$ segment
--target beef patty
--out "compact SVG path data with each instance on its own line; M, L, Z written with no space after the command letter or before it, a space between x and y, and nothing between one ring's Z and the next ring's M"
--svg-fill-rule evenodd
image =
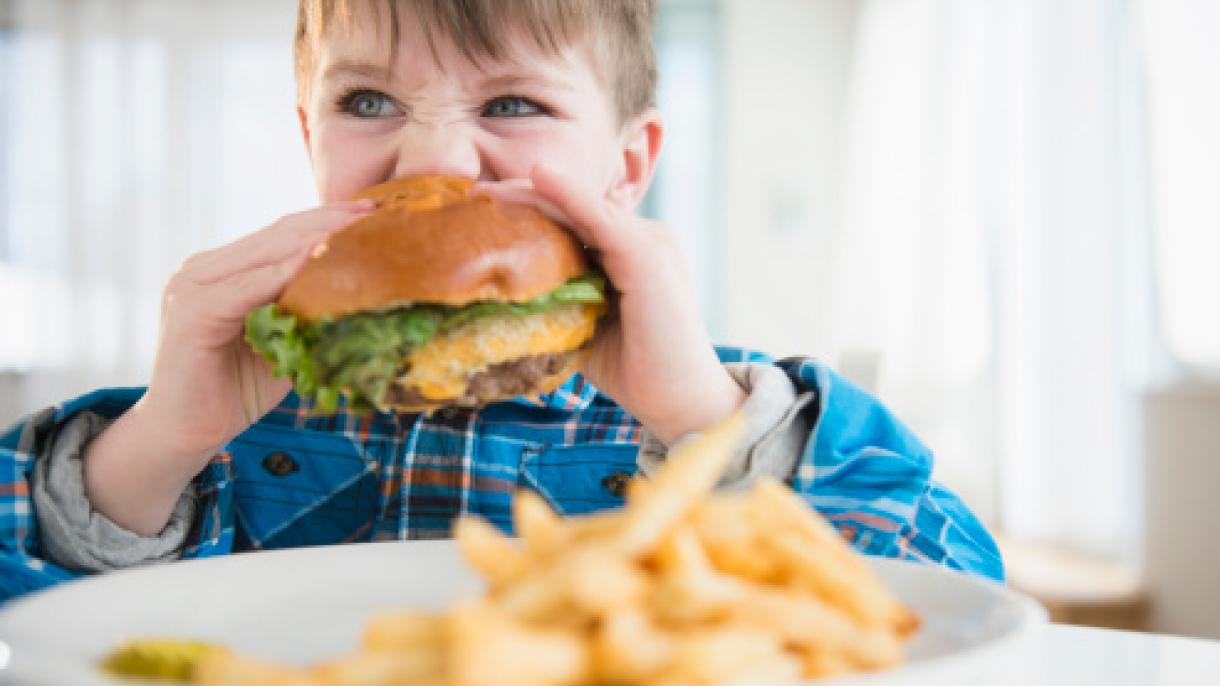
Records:
M496 364L470 378L464 393L451 403L460 406L475 407L496 399L521 395L545 379L560 373L571 364L578 351L563 352L528 356ZM415 387L406 388L395 383L387 393L386 403L397 406L424 406L435 404L436 400L423 397Z

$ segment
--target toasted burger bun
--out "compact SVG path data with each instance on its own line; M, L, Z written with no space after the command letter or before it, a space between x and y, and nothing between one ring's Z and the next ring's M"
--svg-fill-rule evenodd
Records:
M502 202L489 196L467 196L473 181L441 176L403 178L373 187L358 195L378 201L376 210L331 236L290 282L277 305L305 322L421 304L460 306L482 301L525 302L553 290L590 269L579 241L532 207ZM427 411L448 406L477 406L512 397L550 392L564 382L580 366L583 348L594 335L597 319L606 312L605 304L571 303L538 314L485 316L443 333L410 352L381 409L404 412Z
M310 323L325 315L335 318L361 311L388 309L418 303L461 305L480 300L528 301L589 270L580 242L531 206L505 203L486 195L467 197L473 181L441 175L402 178L369 188L356 197L375 199L378 209L331 236L289 284L279 300L280 308Z

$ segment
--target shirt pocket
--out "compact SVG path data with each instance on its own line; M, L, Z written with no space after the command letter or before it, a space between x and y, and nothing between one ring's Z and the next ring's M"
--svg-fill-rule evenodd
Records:
M234 485L238 530L238 547L264 549L330 544L358 540L369 531L375 514L378 488L375 459L366 455L362 445L341 435L285 427L254 426L230 442L229 449L235 474Z
M523 482L537 491L562 515L578 515L605 509L621 507L624 503L624 492L627 481L636 473L638 445L629 443L593 443L577 445L556 446L547 444L523 450L521 478Z

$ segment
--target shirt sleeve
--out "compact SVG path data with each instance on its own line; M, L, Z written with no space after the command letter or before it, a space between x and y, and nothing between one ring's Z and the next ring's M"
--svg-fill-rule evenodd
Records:
M933 454L888 410L874 398L816 360L795 357L774 363L752 354L743 356L746 362L724 364L749 396L743 409L748 419L743 445L734 456L719 487L728 490L745 489L763 474L785 481L812 507L829 520L854 547L867 554L924 561L1002 581L1003 563L994 540L971 511L955 495L932 479ZM638 466L646 476L656 472L668 451L695 437L687 435L668 448L644 429Z
M815 394L816 399L809 408L815 420L791 480L791 487L838 528L857 548L869 554L925 561L1002 581L1004 574L1001 557L993 538L959 498L932 479L933 454L879 401L820 363L809 358L792 358L778 362L797 387Z
M774 365L759 363L727 363L724 367L748 395L742 410L747 422L741 446L732 458L718 486L723 491L747 490L760 476L766 475L785 482L791 479L812 424L809 414L805 411L816 398L813 392L800 392L784 372ZM645 476L651 476L659 469L669 451L697 438L697 433L682 437L671 446L666 446L644 427L642 434L638 465Z
M99 389L32 414L0 432L0 602L91 572L163 560L204 558L233 552L235 537L234 472L228 451L220 451L187 487L176 506L170 525L156 537L144 538L122 528L88 507L84 494L81 457L85 445L111 422L132 407L146 391L141 387Z
M125 568L143 564L173 560L181 556L196 510L196 488L191 483L179 498L168 524L156 537L144 537L124 528L92 509L84 490L82 455L90 442L106 429L112 420L89 411L82 411L67 420L40 454L36 455L32 484L33 503L40 528L42 548L48 561L74 571L95 572Z
M26 417L0 434L0 604L26 593L46 588L64 580L74 578L76 574L44 560L40 556L37 528L30 496L30 481L40 428L50 423L55 411L49 408Z

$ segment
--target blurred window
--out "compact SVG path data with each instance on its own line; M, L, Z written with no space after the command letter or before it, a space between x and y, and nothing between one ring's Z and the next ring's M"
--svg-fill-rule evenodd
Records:
M658 106L665 118L664 142L653 185L640 212L659 219L676 233L688 262L705 319L715 339L721 325L719 318L721 294L716 291L712 270L717 262L722 227L717 220L718 194L722 124L716 104L720 101L718 56L720 32L719 4L711 0L664 0L660 3L657 29L658 89Z
M103 385L145 383L154 360L161 291L167 278L187 255L222 244L288 213L317 202L295 114L295 89L292 81L291 38L296 2L228 0L164 2L157 0L9 0L0 4L6 14L0 75L5 104L0 111L0 369L23 371L18 408L27 410Z

